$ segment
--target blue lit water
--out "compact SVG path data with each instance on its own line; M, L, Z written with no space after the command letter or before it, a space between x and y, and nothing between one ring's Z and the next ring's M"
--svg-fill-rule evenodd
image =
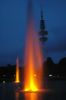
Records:
M39 93L35 93L31 94L32 93L28 94L25 94L21 92L17 92L16 89L17 91L18 86L15 87L15 84L11 83L3 83L5 84L1 83L0 84L0 100L31 100L29 99L34 100L66 100L66 81L50 81L46 83L46 89L47 87L49 91L50 90L49 92ZM31 97L30 99L30 95L32 96L33 95L32 99ZM36 99L34 96L36 96L37 95ZM26 95L26 99L25 97Z

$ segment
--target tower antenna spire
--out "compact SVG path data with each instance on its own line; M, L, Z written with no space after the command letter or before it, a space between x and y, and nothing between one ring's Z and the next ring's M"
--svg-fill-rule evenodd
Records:
M41 10L40 9L41 13L40 26L40 33L39 31L40 37L40 41L44 42L47 41L47 37L48 33L45 28L45 22L43 14L43 0L41 0L40 3L40 8Z

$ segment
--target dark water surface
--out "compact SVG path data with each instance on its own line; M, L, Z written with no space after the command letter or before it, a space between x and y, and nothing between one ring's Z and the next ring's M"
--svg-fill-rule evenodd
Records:
M0 86L0 100L66 100L66 81L50 81L48 82L47 82L45 87L49 90L48 91L36 93L23 93L18 90L18 86L14 86L16 85L12 83L3 83L5 84L1 83Z

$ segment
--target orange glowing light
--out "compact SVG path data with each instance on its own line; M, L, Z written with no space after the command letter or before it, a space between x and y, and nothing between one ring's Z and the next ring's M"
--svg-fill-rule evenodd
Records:
M34 93L26 93L25 96L25 100L38 100L38 95Z
M33 28L33 24L32 20L30 20L30 24L29 24L27 37L26 41L25 54L25 61L24 59L25 63L24 61L25 67L24 73L25 71L24 75L24 79L25 77L24 82L25 82L24 87L24 91L28 92L29 91L35 92L39 90L40 89L42 80L41 81L42 75L42 57L41 53L40 44L38 39L37 34L34 30Z
M17 56L16 63L16 74L15 83L19 83L20 82L19 77L19 61Z

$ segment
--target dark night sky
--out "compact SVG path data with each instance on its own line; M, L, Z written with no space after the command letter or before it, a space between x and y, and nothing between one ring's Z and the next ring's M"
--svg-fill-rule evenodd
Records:
M21 60L21 57L23 57L24 45L25 41L23 40L25 40L25 36L27 24L27 6L28 2L27 1L29 0L0 0L0 65L4 65L10 63L10 64L14 64L16 59L17 54ZM47 56L49 56L53 58L53 61L57 63L61 58L66 56L66 0L44 0L43 3L43 8L45 21L47 32L48 30L48 40L45 45L45 48ZM35 27L37 32L39 31L40 17L40 0L33 0L34 15L35 23Z

